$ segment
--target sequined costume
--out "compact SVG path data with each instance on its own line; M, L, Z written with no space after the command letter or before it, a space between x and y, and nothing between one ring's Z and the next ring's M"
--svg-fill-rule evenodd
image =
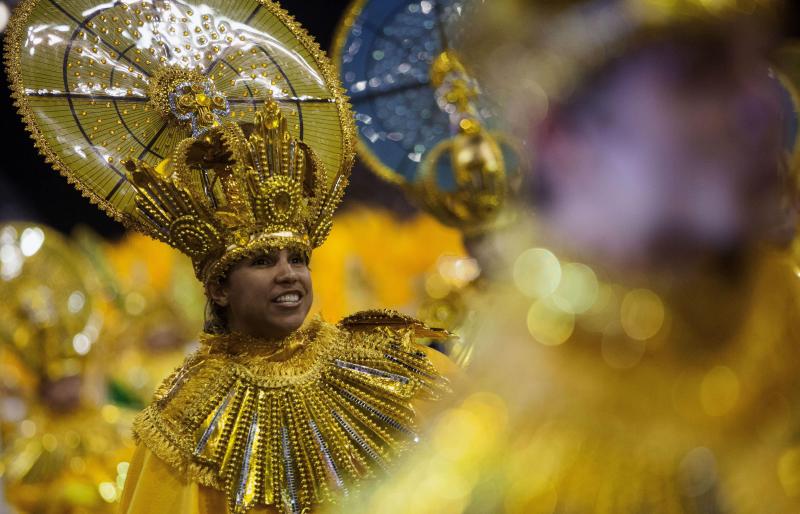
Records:
M190 257L196 277L206 286L222 284L233 266L243 259L286 248L308 255L327 238L353 163L353 115L325 56L296 22L274 2L250 0L190 4L181 0L94 5L82 0L61 1L60 12L41 0L28 0L21 5L11 22L6 48L13 91L29 129L46 157L95 203L128 226L167 244ZM268 511L307 512L357 489L363 479L379 474L414 440L420 402L439 398L448 388L446 359L415 345L414 337L441 338L447 335L397 313L369 311L343 319L337 326L314 320L282 341L264 341L228 331L222 323L209 328L201 349L161 386L154 401L134 422L139 451L131 464L122 502L122 512L131 514ZM68 67L64 81L45 73L53 59ZM74 28L73 37L65 42L54 19ZM76 103L85 106L86 116L74 113ZM112 131L103 130L108 119L117 120Z
M148 450L133 461L143 478L149 468L163 465L152 462L153 454L201 486L191 485L181 506L207 501L220 506L226 497L231 511L245 510L255 505L271 505L288 512L303 512L305 508L346 494L360 479L386 470L392 459L416 439L413 400L436 400L448 387L428 355L437 360L436 352L415 346L414 337L436 335L410 318L390 313L369 311L345 319L335 326L316 319L285 341L259 341L239 335L210 336L204 339L202 349L161 386L154 402L137 419L134 432ZM151 503L148 481L132 472L133 486L124 490L123 507L128 512L146 512ZM438 355L438 367L447 371L447 361Z

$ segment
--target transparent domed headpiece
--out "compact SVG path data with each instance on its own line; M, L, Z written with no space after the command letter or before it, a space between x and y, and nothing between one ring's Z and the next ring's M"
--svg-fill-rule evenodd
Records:
M203 2L177 0L101 2L74 0L24 0L14 13L6 38L6 61L14 94L29 131L46 159L102 209L131 228L144 228L134 201L137 192L122 164L131 159L155 167L168 158L178 143L188 137L197 137L227 121L251 123L267 98L276 101L285 116L290 135L312 148L323 167L329 189L348 175L353 160L352 123L349 107L323 52L291 16L270 0L215 0Z

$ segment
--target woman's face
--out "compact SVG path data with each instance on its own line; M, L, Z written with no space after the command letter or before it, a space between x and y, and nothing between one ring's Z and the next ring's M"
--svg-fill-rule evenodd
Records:
M270 250L239 262L232 268L224 282L217 287L212 287L209 291L213 300L227 309L228 328L232 331L265 338L278 338L287 336L302 325L310 309L313 299L311 280L307 257L302 251L292 249Z

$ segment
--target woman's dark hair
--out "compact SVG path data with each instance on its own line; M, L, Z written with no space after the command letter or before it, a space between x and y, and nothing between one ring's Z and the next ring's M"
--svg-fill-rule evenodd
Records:
M208 334L216 335L229 332L228 327L227 313L224 307L219 305L212 299L210 294L206 290L206 295L207 299L205 308L204 321L204 332ZM224 283L227 277L223 276L214 280L220 283Z
M226 311L223 307L217 304L211 299L207 299L205 311L204 332L213 335L227 333L228 331Z

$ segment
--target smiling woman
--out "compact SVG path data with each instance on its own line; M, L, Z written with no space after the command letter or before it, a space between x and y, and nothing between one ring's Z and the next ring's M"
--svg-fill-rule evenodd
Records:
M273 249L237 263L223 280L208 284L208 294L215 305L222 308L222 312L212 307L230 331L255 335L269 339L283 338L298 329L303 323L312 304L313 293L307 255L298 249Z
M175 514L265 512L306 513L345 495L364 478L382 474L397 455L417 441L417 409L422 401L437 399L448 390L447 358L416 344L416 338L445 336L411 318L387 311L361 312L332 325L317 318L305 321L313 299L308 265L310 253L327 239L353 163L353 116L324 54L289 15L269 0L214 0L198 3L176 0L93 4L87 0L61 0L43 5L37 0L27 0L15 16L8 39L7 53L14 90L29 128L47 158L89 198L125 224L173 247L189 256L210 300L212 315L196 352L162 384L153 401L133 423L138 449L129 467L120 511L129 514ZM74 25L74 34L67 44L54 37ZM64 63L64 70L42 81L54 62Z
M123 162L136 189L135 204L145 230L191 256L198 278L204 283L212 314L198 352L161 385L153 403L136 418L133 431L140 445L130 467L122 499L122 513L211 513L251 511L301 513L337 498L362 479L387 470L390 461L416 440L416 403L437 399L448 390L446 359L415 343L416 336L439 338L445 335L397 313L374 311L352 315L334 326L318 318L305 322L314 297L308 265L310 252L325 241L349 171L349 163L331 177L313 149L290 131L287 118L276 101L268 97L250 122L216 121L179 143L172 156L154 168L142 161ZM349 126L340 120L345 137L350 137Z

